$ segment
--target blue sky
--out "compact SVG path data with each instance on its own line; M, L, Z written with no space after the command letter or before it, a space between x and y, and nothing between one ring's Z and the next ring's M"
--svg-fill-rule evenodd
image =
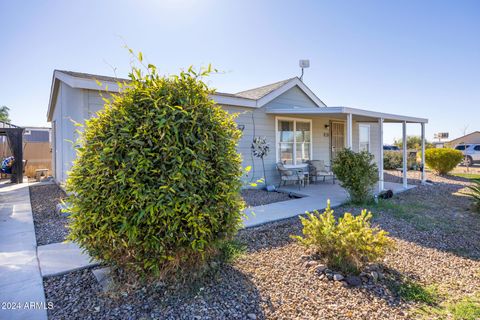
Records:
M434 132L449 132L451 137L460 136L467 125L467 131L480 130L480 1L249 1L210 0L126 1L0 1L0 105L10 106L13 123L21 125L46 125L46 113L53 69L61 69L111 75L114 67L118 76L127 76L129 69L129 53L122 48L125 43L135 50L142 50L145 58L165 73L175 73L181 68L211 64L223 72L210 78L209 83L221 92L236 92L299 75L298 60L305 57L311 60L311 67L306 70L304 81L327 105L336 106L341 105L429 118L427 136L431 141ZM400 125L388 125L384 141L389 142L401 136ZM409 134L419 134L419 125L408 127Z

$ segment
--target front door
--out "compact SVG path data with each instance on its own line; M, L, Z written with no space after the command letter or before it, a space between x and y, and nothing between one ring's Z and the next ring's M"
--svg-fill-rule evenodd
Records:
M331 122L331 156L331 160L332 164L338 153L340 151L345 148L345 123L341 122Z

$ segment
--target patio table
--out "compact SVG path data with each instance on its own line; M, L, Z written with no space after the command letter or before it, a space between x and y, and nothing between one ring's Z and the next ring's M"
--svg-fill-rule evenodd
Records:
M310 184L310 179L308 165L307 163L301 163L303 164L291 165L284 165L286 168L291 169L301 169L303 173L304 177L304 187Z

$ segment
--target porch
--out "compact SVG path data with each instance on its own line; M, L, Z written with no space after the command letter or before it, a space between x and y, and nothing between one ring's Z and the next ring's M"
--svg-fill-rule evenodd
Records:
M421 181L425 183L426 179L424 170L425 138L425 124L429 121L426 119L371 111L353 108L341 107L309 108L296 107L290 108L278 108L268 107L264 113L275 117L275 134L276 162L283 162L287 168L298 168L305 165L305 160L323 160L325 164L330 165L337 152L345 147L357 152L364 150L373 154L378 167L379 180L377 190L378 192L388 189L393 189L384 180L384 168L383 133L384 123L397 123L402 124L402 145L403 165L399 170L402 176L402 189L408 189L407 180L407 124L419 124L421 129L422 152Z
M244 211L247 217L244 220L245 227L252 227L275 221L281 220L297 216L315 210L322 211L326 208L327 200L330 200L332 208L339 206L348 201L348 192L340 186L338 182L332 183L331 179L325 182L320 182L316 184L311 184L299 189L298 185L292 185L282 186L278 191L292 194L301 197L301 198L248 208ZM399 193L415 187L411 185L405 186L399 183L385 182L384 187L391 190L395 193Z

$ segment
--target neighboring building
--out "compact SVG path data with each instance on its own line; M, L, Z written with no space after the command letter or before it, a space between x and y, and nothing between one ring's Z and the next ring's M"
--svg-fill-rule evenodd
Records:
M52 174L52 161L51 138L51 129L47 127L25 127L23 135L24 151L23 157L27 162L25 169L25 176L33 177L36 169L48 169L50 174Z
M23 160L26 160L26 164L24 174L30 177L33 177L36 169L49 169L51 174L51 164L52 160L50 140L51 141L50 127L23 127L22 147L23 155ZM12 149L6 136L0 136L0 156L1 160L14 154L11 149ZM20 128L20 127L0 122L0 128L9 127L13 127Z
M49 132L52 130L48 127L26 127L25 126L23 135L24 137L24 142L33 142L46 143L50 143L51 137L51 133Z
M237 149L242 154L244 166L253 165L256 170L254 178L262 178L261 161L251 156L251 145L254 135L266 137L271 147L271 152L265 159L268 182L279 182L279 177L275 164L280 161L291 167L305 166L304 161L311 159L322 160L329 164L339 150L349 146L353 151L367 150L374 155L376 161L383 162L383 123L420 123L423 129L427 119L371 111L345 107L327 107L299 78L295 77L265 86L233 94L216 92L211 98L230 113L238 113L236 120L243 133ZM105 97L120 90L116 82L129 80L82 73L54 70L47 116L52 125L53 170L55 179L60 183L64 182L75 156L74 146L67 140L76 141L75 126L71 120L82 123L103 108L104 103L100 94ZM383 176L383 165L379 165L381 178ZM101 88L97 81L103 83ZM108 92L104 89L108 86Z
M475 131L471 133L452 140L445 144L453 148L460 144L480 144L480 131Z
M447 142L441 141L435 141L431 143L433 144L435 148L442 148L446 147L445 144L446 146Z

